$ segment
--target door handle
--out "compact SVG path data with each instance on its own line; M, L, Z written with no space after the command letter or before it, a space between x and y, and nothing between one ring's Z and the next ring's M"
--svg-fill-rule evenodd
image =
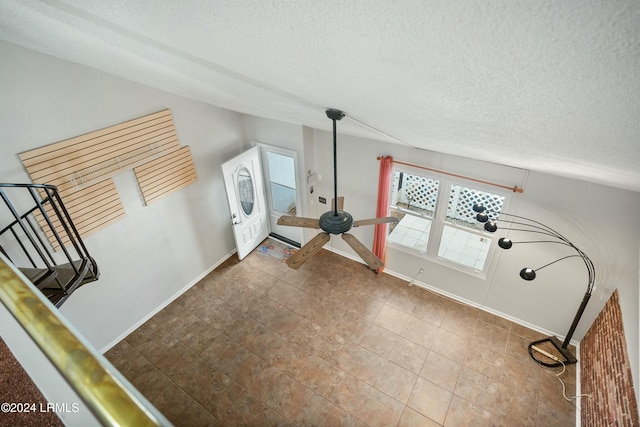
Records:
M237 216L234 212L232 215L232 221L233 219L232 223L235 227L235 225L240 225L241 223L241 221L236 221Z

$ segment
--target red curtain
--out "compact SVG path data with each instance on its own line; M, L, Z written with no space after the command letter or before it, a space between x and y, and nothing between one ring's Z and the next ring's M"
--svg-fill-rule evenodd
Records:
M378 187L378 197L377 202L376 217L385 217L389 215L390 197L393 159L390 155L380 158L380 167ZM381 261L385 262L386 248L387 224L375 224L374 235L373 252ZM379 273L383 272L384 266L376 271Z

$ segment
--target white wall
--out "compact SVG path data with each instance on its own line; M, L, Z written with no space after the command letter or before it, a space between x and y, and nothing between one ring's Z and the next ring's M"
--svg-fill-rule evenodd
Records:
M144 207L132 173L125 173L116 177L116 185L127 214L125 218L86 238L85 242L101 271L100 280L80 288L59 310L90 343L100 350L113 344L135 325L229 254L235 247L229 221L229 213L220 167L221 163L242 152L246 145L241 115L124 80L86 67L63 61L4 43L0 43L0 94L0 182L31 182L16 154L21 152L109 126L167 108L172 110L177 133L182 146L190 145L198 175L198 182L149 206Z
M379 155L391 155L398 160L471 176L524 187L523 195L515 195L509 208L512 213L540 221L558 230L591 257L596 267L596 288L573 338L575 342L581 339L615 288L619 289L627 343L636 387L638 391L639 330L639 281L640 193L534 172L526 173L508 167L406 148L402 146L341 135L338 126L338 193L345 196L345 207L357 220L375 216L379 163L375 157ZM510 251L499 250L496 271L484 280L391 248L387 249L387 271L413 278L421 267L425 270L419 281L444 293L533 327L562 337L566 335L586 290L588 272L579 258L566 260L538 272L538 278L532 282L523 281L518 274L522 266L538 267L570 253L560 245L515 245ZM332 186L331 133L315 131L317 168L324 177L319 194L331 198ZM362 227L351 231L370 248L373 240L373 227ZM337 250L355 255L342 240L333 236L330 245ZM537 240L521 235L522 240ZM519 236L512 233L514 240Z

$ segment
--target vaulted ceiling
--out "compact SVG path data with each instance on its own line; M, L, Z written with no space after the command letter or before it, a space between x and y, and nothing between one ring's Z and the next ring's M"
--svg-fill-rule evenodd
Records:
M162 89L236 111L328 130L332 123L323 115L326 107L342 108L352 120L344 120L339 131L424 149L480 159L640 191L640 3L636 0L553 1L307 0L210 0L188 1L164 0L1 0L0 5L0 39Z

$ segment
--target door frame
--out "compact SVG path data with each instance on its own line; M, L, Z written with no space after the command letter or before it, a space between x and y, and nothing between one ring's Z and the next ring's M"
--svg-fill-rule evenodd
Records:
M292 227L287 227L287 231L288 237L277 232L284 226L277 225L277 219L282 215L288 213L272 210L272 196L270 186L270 178L267 152L271 152L292 158L294 163L294 175L296 186L295 192L296 216L303 216L304 205L302 184L300 180L298 157L298 152L290 149L259 142L253 142L258 148L259 146L263 178L264 192L266 200L267 218L270 234L274 234L278 237L283 237L287 240L298 245L302 245L304 241L304 236L302 228Z

